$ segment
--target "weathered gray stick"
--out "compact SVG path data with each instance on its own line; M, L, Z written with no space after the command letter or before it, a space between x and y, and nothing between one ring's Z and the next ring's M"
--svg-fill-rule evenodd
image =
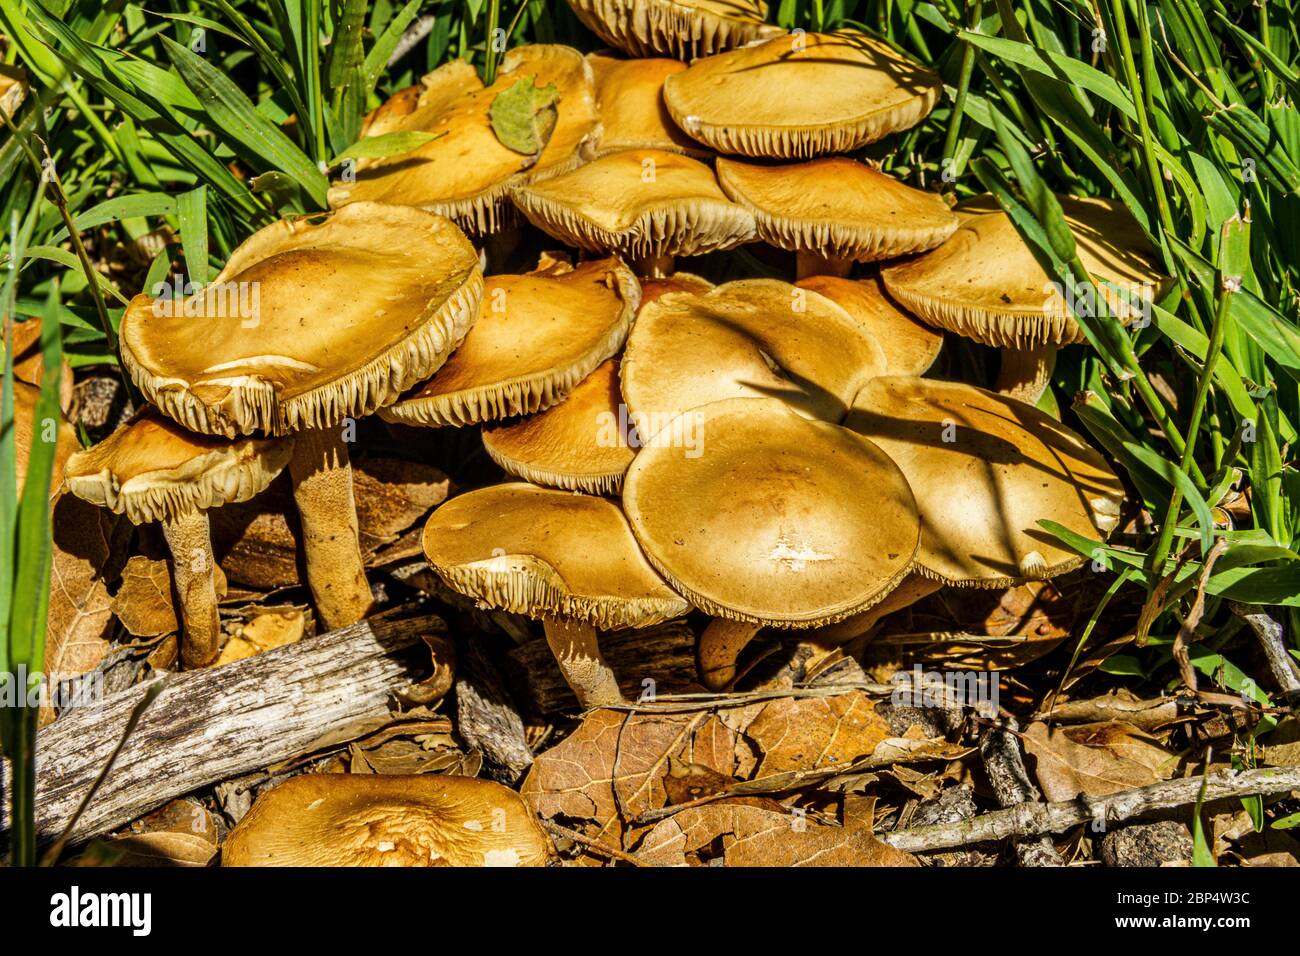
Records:
M1158 811L1196 804L1203 778L1196 777L1165 782L1101 797L1082 796L1077 799L1050 803L1026 803L954 823L912 828L877 835L879 839L896 848L912 852L956 847L1008 839L1023 838L1061 832L1077 825L1097 820L1116 823ZM1274 795L1300 789L1300 767L1258 769L1239 773L1228 771L1211 774L1206 783L1205 802L1252 795Z
M409 619L361 623L226 665L165 676L166 687L145 713L106 780L81 817L71 839L73 844L114 829L177 797L207 785L363 735L388 720L391 690L416 676L402 651L418 642L421 634L443 629L440 618L428 616ZM37 832L42 843L58 837L119 740L129 715L148 688L139 684L94 704L69 710L37 735ZM0 768L0 819L7 831L9 818L7 768Z
M1038 805L1042 797L1037 787L1030 779L1024 764L1015 722L1009 719L1005 726L993 727L986 731L981 741L981 753L988 778L1000 802L1007 808ZM1014 847L1020 866L1041 867L1063 866L1064 863L1049 837L1038 835L1015 839Z

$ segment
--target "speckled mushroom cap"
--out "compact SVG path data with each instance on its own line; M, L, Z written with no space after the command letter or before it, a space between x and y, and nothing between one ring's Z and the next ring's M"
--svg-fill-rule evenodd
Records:
M507 866L544 866L553 852L550 841L518 793L491 781L446 774L397 775L321 773L295 776L263 793L229 835L222 849L222 866Z
M753 215L727 198L709 167L698 160L662 150L636 149L609 154L567 173L514 190L513 199L524 214L536 227L576 247L595 252L617 253L632 261L657 256L693 255L732 248L754 238Z
M567 271L557 269L534 275L496 275L488 278L481 317L463 343L435 376L380 413L386 420L424 426L461 426L541 411L565 399L576 384L622 347L639 301L639 288L635 276L617 258L589 261Z
M121 360L144 395L167 415L193 431L232 437L257 431L282 435L370 414L437 370L477 318L483 287L477 254L461 231L443 217L408 207L356 202L319 220L282 220L260 230L238 247L214 282L193 297L174 303L141 295L132 300L121 323Z
M564 401L536 414L484 428L481 438L490 457L508 473L541 485L592 494L616 494L621 488L623 475L635 455L628 438L635 439L619 390L618 361L610 358L574 388Z
M667 76L686 69L686 65L678 60L662 58L626 59L603 53L591 53L586 56L595 81L602 131L596 151L598 156L627 149L653 148L705 158L711 155L710 151L678 129L669 116L662 100L663 81Z
M938 194L915 189L869 166L846 157L832 157L801 163L776 165L722 158L716 162L716 175L724 193L754 214L759 239L780 248L857 261L869 261L928 250L945 241L958 226L958 219Z
M667 55L680 61L716 53L782 32L778 27L765 23L768 7L764 0L567 0L582 23L608 43L635 56Z
M872 440L897 462L913 487L922 520L922 538L915 569L924 576L958 586L1000 588L1051 577L1079 566L1085 560L1038 525L1039 519L1050 519L1080 534L1105 537L1116 525L1124 489L1101 455L1065 426L1030 405L968 385L902 376L873 378L859 395L845 425Z
M924 321L988 345L1011 348L1069 344L1085 340L1065 300L995 201L986 195L958 206L962 224L942 246L913 259L882 268L882 279L889 294ZM1116 200L1063 197L1059 199L1082 262L1094 279L1111 281L1126 289L1136 285L1145 299L1158 294L1168 280L1155 268L1155 255L1136 221ZM1112 314L1120 314L1120 299L1103 286L1099 290L1111 306Z
M829 276L810 276L795 282L798 287L814 291L834 301L868 330L885 353L885 375L921 375L929 369L937 358L943 343L943 335L902 310L885 294L878 278L874 276L856 280Z
M692 604L714 617L794 628L813 627L835 622L874 605L908 572L921 533L915 500L901 471L878 447L840 426L804 419L775 399L732 399L693 410L703 442L702 455L668 443L649 445L638 453L624 480L623 505L632 529L650 561Z
M650 441L665 423L684 411L724 399L751 397L779 398L803 416L839 423L863 383L886 370L884 354L872 335L835 303L816 293L773 279L748 279L725 283L704 294L672 293L643 308L628 339L621 367L622 391L643 440Z
M688 604L668 587L643 556L619 507L608 499L519 483L510 483L479 489L450 500L435 511L424 528L424 550L431 565L452 589L489 605L532 617L556 617L579 621L603 629L650 626L684 614Z
M294 439L243 438L232 440L191 433L149 407L94 447L74 454L68 460L65 476L67 488L78 497L127 517L135 524L171 519L190 512L248 500L266 488L289 462Z
M854 30L831 33L794 33L697 61L688 70L665 79L663 98L673 120L689 135L721 153L780 159L799 159L834 153L847 153L921 121L936 105L943 86L938 75L908 60L887 45Z
M587 159L600 129L591 70L579 52L565 46L541 44L516 47L504 55L494 85L484 88L473 65L455 58L426 76L420 86L400 91L369 116L362 135L371 136L404 131L431 132L439 137L407 153L375 159L360 159L355 166L355 182L337 181L328 195L332 207L365 200L415 206L447 216L471 234L487 235L506 225L513 212L508 193L516 185L569 169ZM556 125L543 150L535 157L513 151L497 140L488 112L496 96L527 76L539 87L554 83L559 93Z

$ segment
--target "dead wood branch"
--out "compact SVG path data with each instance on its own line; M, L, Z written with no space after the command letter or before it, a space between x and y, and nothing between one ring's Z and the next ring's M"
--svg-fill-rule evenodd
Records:
M441 618L427 616L403 620L364 622L223 666L164 676L165 686L125 745L113 769L71 833L72 844L112 830L171 800L200 788L364 735L389 720L391 692L414 678L419 656L403 654L427 633L444 630ZM133 708L147 692L149 685L137 685L90 705L71 709L37 735L37 834L43 843L57 838L118 742ZM7 766L0 781L0 819L9 827Z
M955 823L912 828L878 835L879 839L897 848L911 852L949 848L1008 839L1018 839L1063 832L1074 826L1095 821L1117 823L1161 811L1195 804L1203 778L1196 777L1160 783L1101 797L1081 796L1073 800L1034 804L1022 804ZM1258 769L1239 773L1228 771L1211 774L1206 781L1206 802L1255 795L1270 796L1300 789L1300 767Z

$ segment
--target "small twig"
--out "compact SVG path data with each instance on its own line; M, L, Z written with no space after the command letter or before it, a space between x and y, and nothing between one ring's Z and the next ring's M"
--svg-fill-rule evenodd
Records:
M877 835L880 840L896 848L912 852L952 848L1007 839L1018 839L1062 832L1074 826L1098 820L1116 823L1156 812L1195 804L1204 781L1206 803L1228 798L1285 793L1300 788L1300 767L1258 769L1244 772L1224 771L1206 776L1169 781L1099 797L1081 796L1072 800L1038 804L1022 804L954 823L912 828Z
M417 18L403 33L396 44L386 63L386 67L390 69L417 45L425 39L432 31L437 19L433 14L426 14Z
M1181 679L1188 689L1194 693L1198 691L1198 682L1195 670L1190 659L1190 644L1204 612L1206 586L1214 566L1218 559L1228 548L1227 538L1220 537L1214 543L1205 559L1198 581L1196 595L1173 643L1172 649L1173 657L1178 663Z
M556 835L562 836L598 853L639 867L646 867L648 864L625 852L546 819L542 819L541 824L549 831Z
M1283 625L1272 615L1267 607L1230 602L1230 609L1248 625L1257 637L1265 654L1270 669L1284 696L1290 699L1300 694L1300 679L1297 675L1297 666L1287 650Z

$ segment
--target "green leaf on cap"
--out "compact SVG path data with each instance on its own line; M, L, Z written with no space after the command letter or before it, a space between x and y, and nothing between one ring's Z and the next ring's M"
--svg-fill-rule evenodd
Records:
M496 96L489 110L489 114L494 133L502 144L513 151L526 155L535 155L544 148L554 129L558 118L557 103L559 98L557 87L553 84L538 88L534 77L528 76L519 80Z

